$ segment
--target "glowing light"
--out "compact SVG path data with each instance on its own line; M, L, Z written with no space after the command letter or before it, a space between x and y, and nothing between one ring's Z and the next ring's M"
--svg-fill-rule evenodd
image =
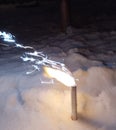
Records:
M40 65L47 66L57 69L64 71L69 73L68 69L65 67L65 64L58 62L48 59L47 55L46 55L41 52L33 51L35 52L24 52L26 53L22 56L21 57L22 60L26 62L27 61L28 61L32 64L33 64L34 69L35 67L34 71L33 71L30 72L26 74L31 74L31 72L33 73L33 72L37 70L39 71L40 70L39 67Z
M15 43L16 45L16 47L27 49L33 49L33 47L28 46L24 46L20 44Z
M65 85L69 87L74 87L76 85L75 80L72 76L71 74L70 76L70 74L57 69L46 67L44 67L45 72L51 77L56 79Z
M43 81L40 77L41 84L54 84L54 80L52 79L49 81Z
M14 43L15 42L14 37L13 35L9 33L3 32L0 31L0 38L1 38L6 42L13 42Z
M54 78L61 82L67 86L68 86L72 87L76 85L75 80L72 75L70 71L65 67L65 64L58 62L48 59L48 56L44 54L42 53L44 52L39 52L34 49L33 47L29 46L25 46L18 43L16 43L15 36L10 33L2 32L0 30L0 39L1 39L6 42L8 43L0 43L6 46L10 46L12 44L7 44L11 42L12 42L14 46L12 47L21 48L25 49L25 53L20 57L24 62L28 62L30 65L31 63L31 65L33 69L25 74L30 74L36 71L40 71L40 65L43 66L44 66L45 71L53 78ZM30 52L28 51L27 50L27 49L31 49ZM44 83L48 83L46 82L41 82ZM53 83L53 82L54 81L50 82Z

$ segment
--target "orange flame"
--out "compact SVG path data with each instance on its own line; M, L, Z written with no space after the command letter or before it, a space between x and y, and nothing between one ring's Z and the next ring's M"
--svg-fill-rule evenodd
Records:
M76 79L72 78L74 77L69 74L60 70L47 67L44 67L45 72L49 75L47 76L51 76L49 77L54 78L59 81L65 85L69 87L74 87L76 85L75 80Z

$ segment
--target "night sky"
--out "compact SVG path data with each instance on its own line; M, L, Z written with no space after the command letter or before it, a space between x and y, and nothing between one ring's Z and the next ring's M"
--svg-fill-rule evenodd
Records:
M21 32L21 30L25 28L28 29L28 27L35 26L41 26L41 23L46 22L44 23L48 23L52 22L53 23L53 27L50 28L55 28L56 25L58 29L59 27L60 29L61 20L60 5L60 1L62 0L37 0L33 1L29 0L0 0L0 6L3 8L0 8L0 29L5 30L11 31L16 33L17 32ZM108 26L104 28L102 27L103 21L115 21L116 19L116 1L114 0L70 0L68 1L69 5L70 23L70 25L79 28L84 28L90 26L88 25L96 24L98 31L103 31L108 29L112 29ZM41 27L44 31L44 33L46 29L46 25L45 27ZM12 4L16 8L10 8ZM114 29L116 29L115 25L113 28ZM9 9L8 7L9 5Z

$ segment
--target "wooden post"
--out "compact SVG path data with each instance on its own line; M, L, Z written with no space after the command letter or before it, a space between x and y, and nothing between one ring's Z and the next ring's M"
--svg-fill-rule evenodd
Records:
M77 120L77 99L76 86L72 86L74 87L71 87L71 105L72 109L71 107L72 111L71 118L73 120Z
M69 24L69 15L68 4L68 0L61 0L61 27L63 32L66 32L67 27Z

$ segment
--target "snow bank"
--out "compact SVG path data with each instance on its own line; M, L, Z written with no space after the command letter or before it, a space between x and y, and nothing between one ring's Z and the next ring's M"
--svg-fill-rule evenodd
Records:
M40 74L27 76L21 73L17 73L13 74L13 73L2 75L1 73L0 80L0 116L1 114L0 121L0 130L36 130L40 129L51 130L61 130L59 129L66 130L83 130L81 129L88 130L116 130L116 119L115 121L116 113L116 105L115 101L116 95L116 70L107 69L107 68L96 67L92 67L85 71L81 69L74 72L75 78L79 78L78 85L78 92L77 90L78 98L78 117L79 117L78 121L72 121L70 118L71 109L70 104L70 88L66 87L57 82L56 80L54 84L41 84L39 79L42 75Z
M113 125L115 126L115 111L116 103L115 105L116 91L116 71L105 68L93 67L92 69L91 67L88 71L84 71L80 70L76 72L76 76L80 78L78 89L79 92L78 97L79 97L78 100L79 104L78 105L78 111L82 116L83 117L87 118L93 122L95 121L96 122L101 125L103 125L103 124L109 127L110 127ZM110 129L112 128L108 128Z

